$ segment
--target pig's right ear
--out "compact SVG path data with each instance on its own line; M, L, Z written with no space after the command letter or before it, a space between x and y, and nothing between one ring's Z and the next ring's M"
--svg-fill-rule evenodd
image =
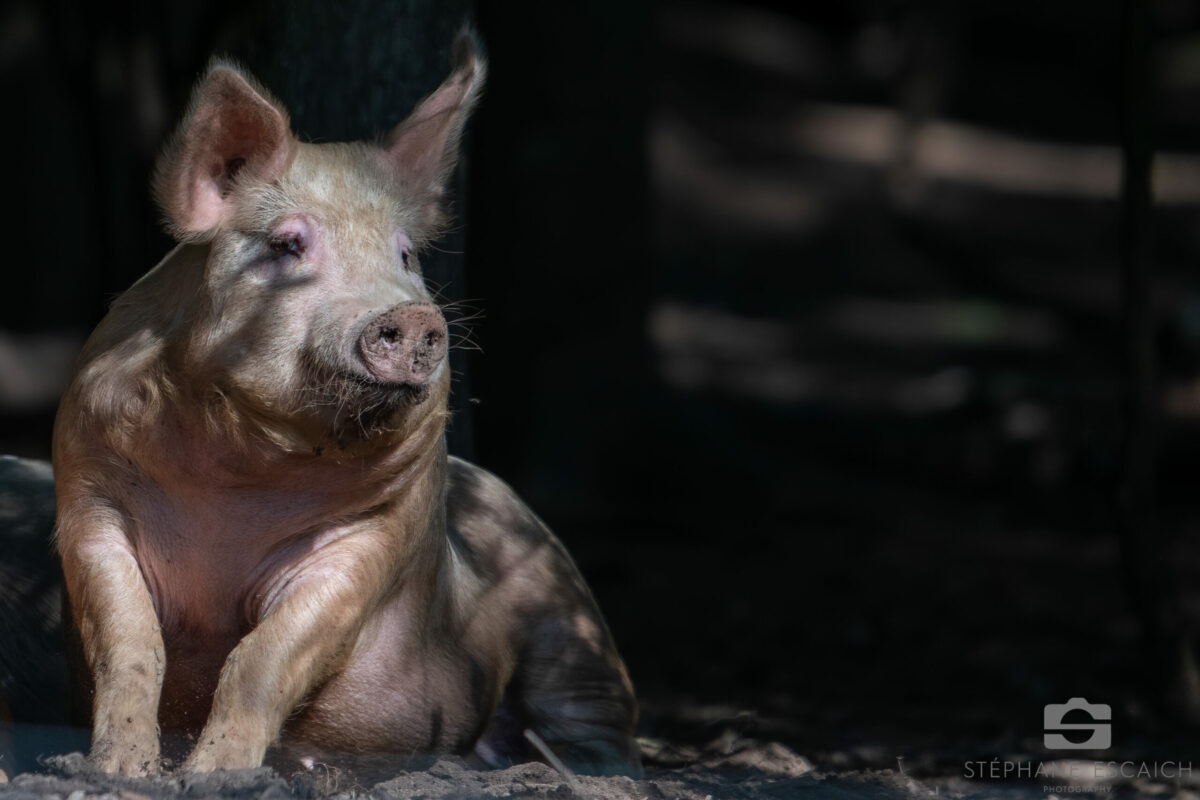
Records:
M404 184L419 198L432 201L436 206L444 191L444 185L455 167L459 142L466 122L482 91L487 69L474 34L470 29L464 29L458 34L454 46L452 73L432 95L423 100L409 117L393 130L386 143L388 156Z
M231 204L228 196L236 181L248 178L269 182L281 176L290 165L295 149L286 110L252 78L229 62L214 61L193 93L187 114L157 163L153 186L155 197L164 213L171 233L180 240L201 240L212 234L228 216Z

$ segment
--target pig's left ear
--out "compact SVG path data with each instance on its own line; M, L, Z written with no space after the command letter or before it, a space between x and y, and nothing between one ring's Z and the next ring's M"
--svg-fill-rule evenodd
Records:
M213 62L193 94L186 116L157 163L153 185L155 197L166 216L171 233L181 240L201 240L212 234L227 218L231 207L229 194L236 180L248 178L272 182L287 170L295 150L286 110L250 76L233 64L218 60Z
M470 30L463 30L455 40L453 69L450 75L434 93L422 101L411 116L393 130L386 143L388 155L404 186L415 193L419 199L436 202L442 197L445 185L457 161L459 143L465 123L482 90L486 74L486 63L480 54L477 42Z

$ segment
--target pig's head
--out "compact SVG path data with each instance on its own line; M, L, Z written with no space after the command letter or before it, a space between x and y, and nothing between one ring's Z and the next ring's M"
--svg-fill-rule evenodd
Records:
M177 316L185 321L170 346L183 381L234 409L240 418L257 420L318 451L330 443L351 450L409 428L414 419L443 414L449 385L447 324L422 278L417 254L440 232L445 185L454 167L461 132L483 84L484 65L469 34L457 40L452 75L381 143L303 144L292 134L285 109L245 72L227 63L214 63L195 91L189 111L158 165L154 190L172 233L204 262L196 296Z

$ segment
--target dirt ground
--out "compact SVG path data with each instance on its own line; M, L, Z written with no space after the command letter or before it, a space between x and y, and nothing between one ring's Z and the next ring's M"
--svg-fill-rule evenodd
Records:
M1093 762L1062 760L1042 763L1045 778L1006 778L984 782L968 781L947 762L911 775L901 759L893 768L852 768L816 765L780 743L749 740L729 730L702 749L643 739L647 762L644 777L600 777L566 775L543 763L530 763L494 771L478 771L453 758L430 759L381 780L367 779L350 772L321 766L285 777L271 767L149 779L123 779L96 772L80 753L43 758L40 770L0 779L0 800L171 800L175 798L274 799L286 797L389 800L393 798L594 798L598 800L644 800L648 798L677 798L681 800L821 798L1013 798L1091 797L1192 799L1200 797L1200 777L1153 779L1096 774ZM843 763L868 761L879 756L868 748L840 755Z

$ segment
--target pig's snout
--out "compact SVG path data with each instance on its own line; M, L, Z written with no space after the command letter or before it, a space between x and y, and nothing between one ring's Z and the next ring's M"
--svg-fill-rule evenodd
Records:
M445 358L447 350L447 325L437 306L423 302L407 302L396 306L381 314L367 325L360 337L359 348L364 362L372 377L383 383L421 386L426 382Z

